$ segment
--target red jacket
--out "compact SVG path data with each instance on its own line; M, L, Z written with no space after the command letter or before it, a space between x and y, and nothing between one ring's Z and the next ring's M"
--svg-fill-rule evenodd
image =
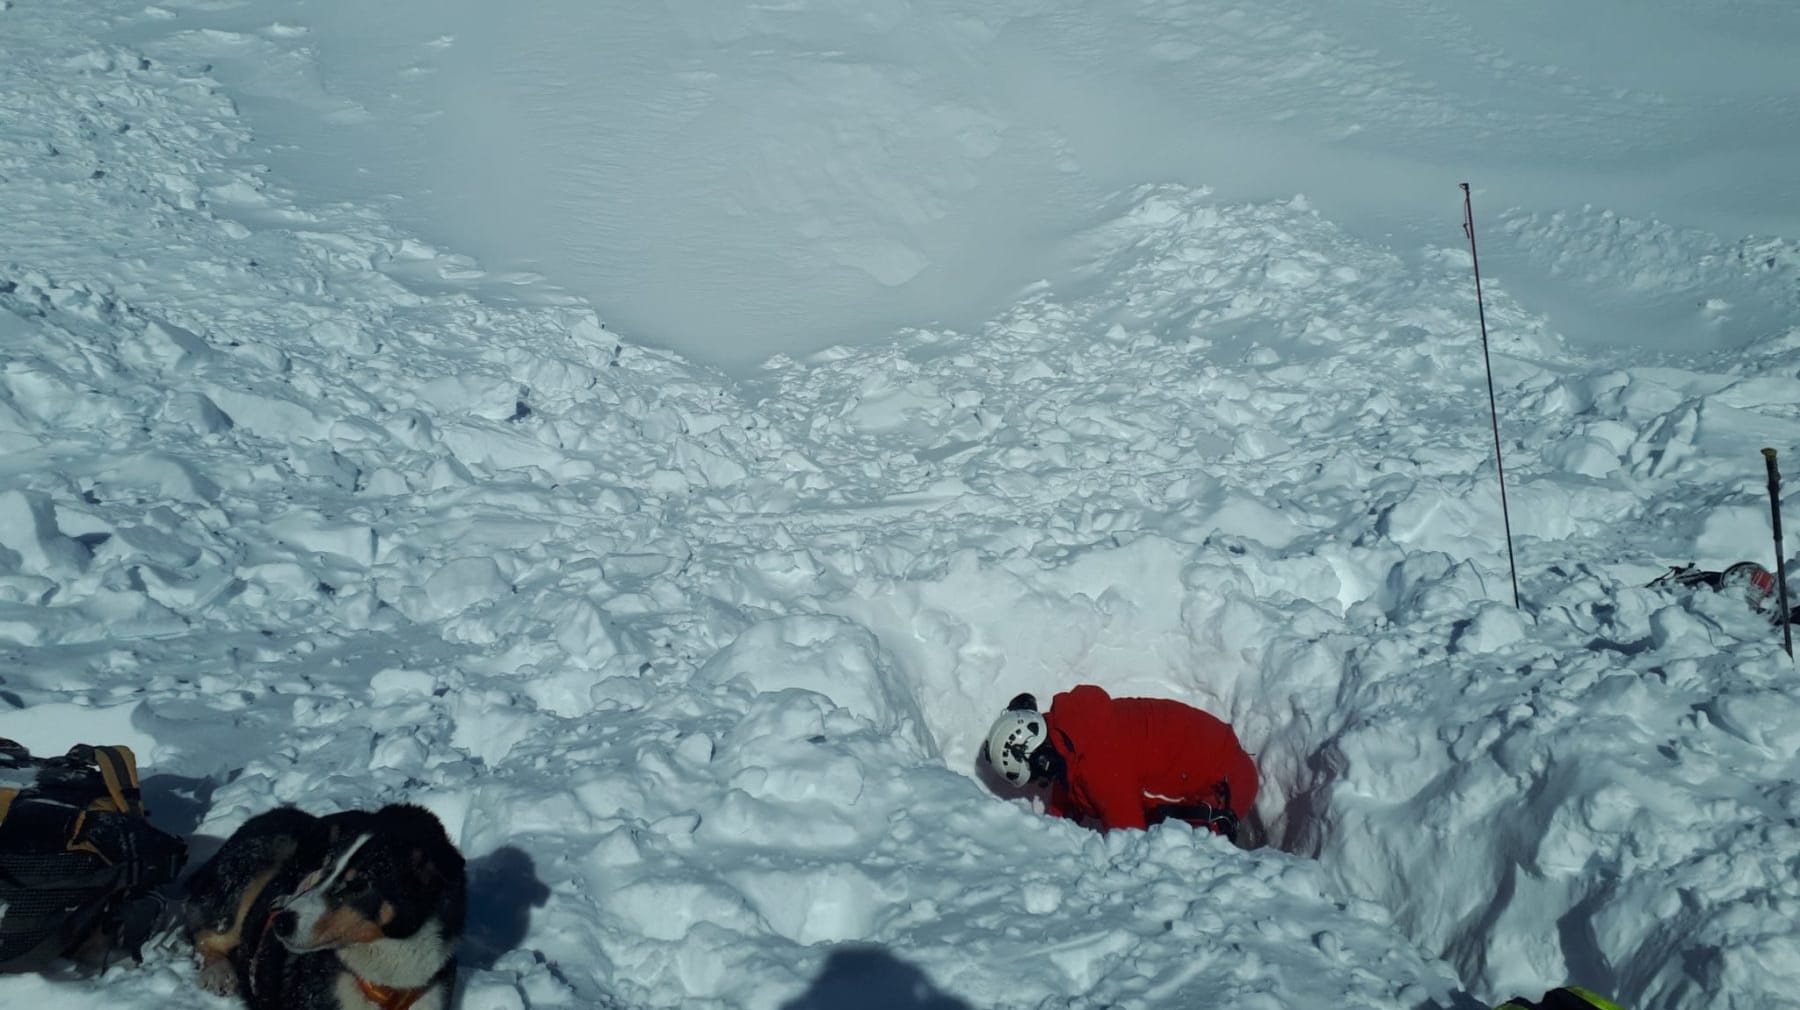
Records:
M1095 820L1104 829L1143 828L1162 819L1158 806L1203 803L1216 807L1226 806L1222 786L1229 786L1229 807L1240 819L1249 814L1258 790L1256 768L1229 725L1206 712L1170 699L1113 698L1097 686L1083 685L1055 696L1046 717L1051 744L1064 760L1067 775L1052 786L1047 810L1056 816Z

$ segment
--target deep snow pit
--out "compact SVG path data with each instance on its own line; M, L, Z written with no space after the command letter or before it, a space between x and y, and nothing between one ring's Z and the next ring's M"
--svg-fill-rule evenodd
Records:
M1690 634L1755 638L1755 623L1712 596L1673 600L1618 585L1557 588L1557 596L1629 600L1629 614L1548 623L1491 599L1486 579L1443 554L1419 553L1394 566L1343 618L1330 582L1313 585L1323 599L1304 600L1299 583L1263 596L1232 572L1258 552L1239 543L1225 550L1146 537L1123 547L1093 547L1054 567L1027 560L952 558L941 578L882 583L834 604L874 631L916 688L919 706L950 768L975 774L974 753L989 721L1016 691L1032 690L1042 698L1075 683L1096 681L1116 694L1169 695L1211 708L1233 721L1263 774L1260 808L1272 845L1318 859L1326 872L1326 894L1352 909L1365 900L1392 917L1392 926L1454 966L1463 983L1484 991L1529 991L1543 979L1583 979L1595 987L1680 1004L1720 985L1721 973L1743 973L1752 967L1743 959L1721 955L1721 964L1699 976L1670 972L1660 952L1672 935L1744 928L1690 907L1675 917L1657 892L1717 861L1742 862L1746 888L1781 887L1781 857L1746 844L1730 830L1689 822L1688 831L1708 840L1669 843L1658 819L1691 817L1683 803L1657 796L1653 739L1679 740L1687 733L1680 712L1653 712L1659 689L1673 686L1653 666L1620 666L1618 653L1591 650L1585 636L1630 627L1653 637L1658 621L1680 621ZM1716 724L1753 745L1773 745L1771 712L1758 712L1751 729L1739 689L1788 711L1792 696L1769 697L1765 671L1704 705ZM1293 857L1273 849L1248 853L1209 850L1209 858L1240 861L1216 872L1258 874ZM1046 884L1020 892L1027 909L1037 915L1056 913L1060 888ZM1677 682L1682 694L1714 690L1691 660ZM1158 827L1152 842L1195 843L1184 827ZM1693 606L1719 623L1712 628L1681 617ZM1711 745L1662 743L1661 757ZM1327 950L1339 943L1333 931L1314 938ZM1645 878L1626 877L1627 867L1652 866Z
M1051 696L1080 682L1098 683L1115 695L1178 696L1234 722L1258 727L1266 737L1268 720L1257 712L1260 691L1232 646L1249 644L1210 633L1211 622L1190 626L1189 618L1207 618L1200 595L1183 587L1190 549L1159 537L1145 537L1125 547L1095 547L1050 566L1027 557L996 559L968 550L951 555L941 578L874 582L829 603L833 608L874 634L897 669L895 679L907 685L937 751L954 771L975 775L976 754L992 720L1015 694L1030 690L1046 705Z

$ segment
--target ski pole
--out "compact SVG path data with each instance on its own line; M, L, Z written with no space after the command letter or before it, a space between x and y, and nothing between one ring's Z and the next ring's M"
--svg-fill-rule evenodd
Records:
M1766 462L1772 516L1773 532L1776 549L1776 575L1778 590L1779 617L1782 625L1784 650L1792 659L1793 653L1791 617L1785 568L1785 557L1780 510L1780 477L1777 462L1777 451L1769 446L1761 450Z
M1506 492L1496 405L1483 298L1469 184L1465 182L1460 184L1465 200L1465 216L1463 227L1469 241L1474 271L1484 363L1486 368L1488 389L1504 528L1515 607L1520 608L1520 600Z

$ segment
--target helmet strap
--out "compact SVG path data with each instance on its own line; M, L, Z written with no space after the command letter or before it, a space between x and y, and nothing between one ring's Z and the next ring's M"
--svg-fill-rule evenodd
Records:
M1029 766L1031 770L1033 782L1046 783L1062 780L1066 772L1066 766L1063 758L1047 740L1037 748L1029 757Z

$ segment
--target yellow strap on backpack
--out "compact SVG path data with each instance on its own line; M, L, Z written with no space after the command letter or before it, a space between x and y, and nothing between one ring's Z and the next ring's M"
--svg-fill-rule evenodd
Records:
M110 812L144 816L135 756L128 746L96 746L91 748L95 765L99 771L110 800ZM110 863L99 849L81 838L88 810L108 810L108 801L96 800L78 814L66 847L68 851L90 853Z
M120 746L93 747L96 763L117 812L143 816L145 812L142 803L138 773L134 755L130 747Z

